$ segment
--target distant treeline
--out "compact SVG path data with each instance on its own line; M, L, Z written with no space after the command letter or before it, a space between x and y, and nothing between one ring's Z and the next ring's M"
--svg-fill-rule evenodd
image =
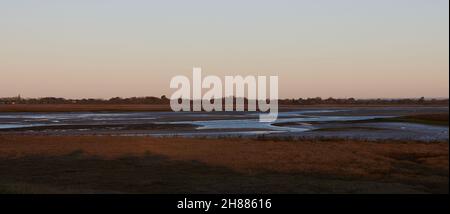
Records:
M340 99L335 98L331 98L323 99L319 97L315 98L310 98L288 99L280 100L278 104L287 105L318 105L322 104L335 105L449 105L449 99L426 99L423 97L415 99L361 99L349 98L345 99L339 98Z
M117 97L109 99L69 99L52 97L36 98L21 98L19 95L18 97L8 98L0 98L0 104L169 104L170 100L164 96L160 98L156 97L139 97L123 98Z
M449 105L449 99L426 99L423 97L415 99L357 99L351 98L341 99L331 98L323 99L319 97L314 98L285 99L279 100L279 105ZM123 98L117 97L109 99L69 99L52 97L36 98L22 98L19 96L16 97L8 98L0 98L0 104L169 104L170 100L166 96L156 97L139 97Z

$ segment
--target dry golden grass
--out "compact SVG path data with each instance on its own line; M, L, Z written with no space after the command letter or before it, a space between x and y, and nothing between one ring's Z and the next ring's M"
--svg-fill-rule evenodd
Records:
M74 151L82 150L85 155L100 157L106 159L113 159L125 156L141 156L149 153L166 156L174 160L190 161L195 160L209 165L225 167L244 173L256 173L265 171L287 173L300 173L324 175L334 175L355 177L382 178L397 172L399 165L406 164L410 167L416 166L433 170L440 174L448 174L448 143L390 142L337 141L304 141L300 142L266 141L260 141L248 139L197 139L175 138L123 137L69 136L20 136L2 135L0 139L0 158L14 158L32 155L55 156L68 154ZM421 173L408 170L410 174Z
M389 141L377 142L334 140L299 141L235 139L198 139L176 138L122 137L92 136L34 136L0 135L0 193L91 193L98 192L165 193L448 193L448 174L449 170L448 142L436 143L404 142Z

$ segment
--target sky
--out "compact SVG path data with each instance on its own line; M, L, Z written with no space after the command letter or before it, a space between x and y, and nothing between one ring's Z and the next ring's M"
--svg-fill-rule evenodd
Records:
M447 98L449 94L449 0L230 0L225 1L209 0L140 0L123 1L119 0L0 0L0 97L16 96L33 97L98 98L171 95L174 90L169 87L170 79L177 75L192 76L192 67L203 67L203 75L234 75L279 76L279 92L281 98L319 97L354 98L387 98L432 97Z

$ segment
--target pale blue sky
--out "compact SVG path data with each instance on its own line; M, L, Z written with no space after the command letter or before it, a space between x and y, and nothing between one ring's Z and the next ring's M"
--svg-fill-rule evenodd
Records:
M88 0L67 1L63 0L1 0L0 5L0 97L21 94L28 97L54 96L69 97L87 97L138 96L170 94L169 81L173 75L190 75L193 66L203 66L204 74L227 75L280 75L280 97L307 97L311 96L334 97L448 97L449 55L448 0L270 0L187 1L183 0L150 1Z

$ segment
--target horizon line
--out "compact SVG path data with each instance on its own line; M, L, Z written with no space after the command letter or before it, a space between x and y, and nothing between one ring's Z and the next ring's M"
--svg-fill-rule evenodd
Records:
M437 99L441 100L450 99L450 97L429 97L425 96L409 97L356 97L336 97L328 96L324 97L320 96L308 96L310 97L284 98L278 98L278 100L290 100L295 99L293 100L304 99L314 99L319 98L324 100L329 99L346 99L369 100L375 100L379 99L384 100L392 100L413 99L419 99L423 98L427 100L432 99ZM137 98L154 98L161 99L164 97L169 100L172 100L165 95L157 96L150 95L146 96L130 96L124 97L118 96L114 96L107 98L82 97L75 98L71 97L50 96L34 97L23 97L20 93L19 95L13 96L0 97L0 99L10 99L14 98L27 99L37 99L52 98L70 100L81 100L85 99L104 100L108 100L116 98L124 99ZM221 99L230 98L228 97L221 97ZM236 97L232 96L235 98L242 98L240 97ZM244 99L248 99L247 97L243 97ZM187 100L193 100L192 98ZM204 99L199 99L202 100Z

